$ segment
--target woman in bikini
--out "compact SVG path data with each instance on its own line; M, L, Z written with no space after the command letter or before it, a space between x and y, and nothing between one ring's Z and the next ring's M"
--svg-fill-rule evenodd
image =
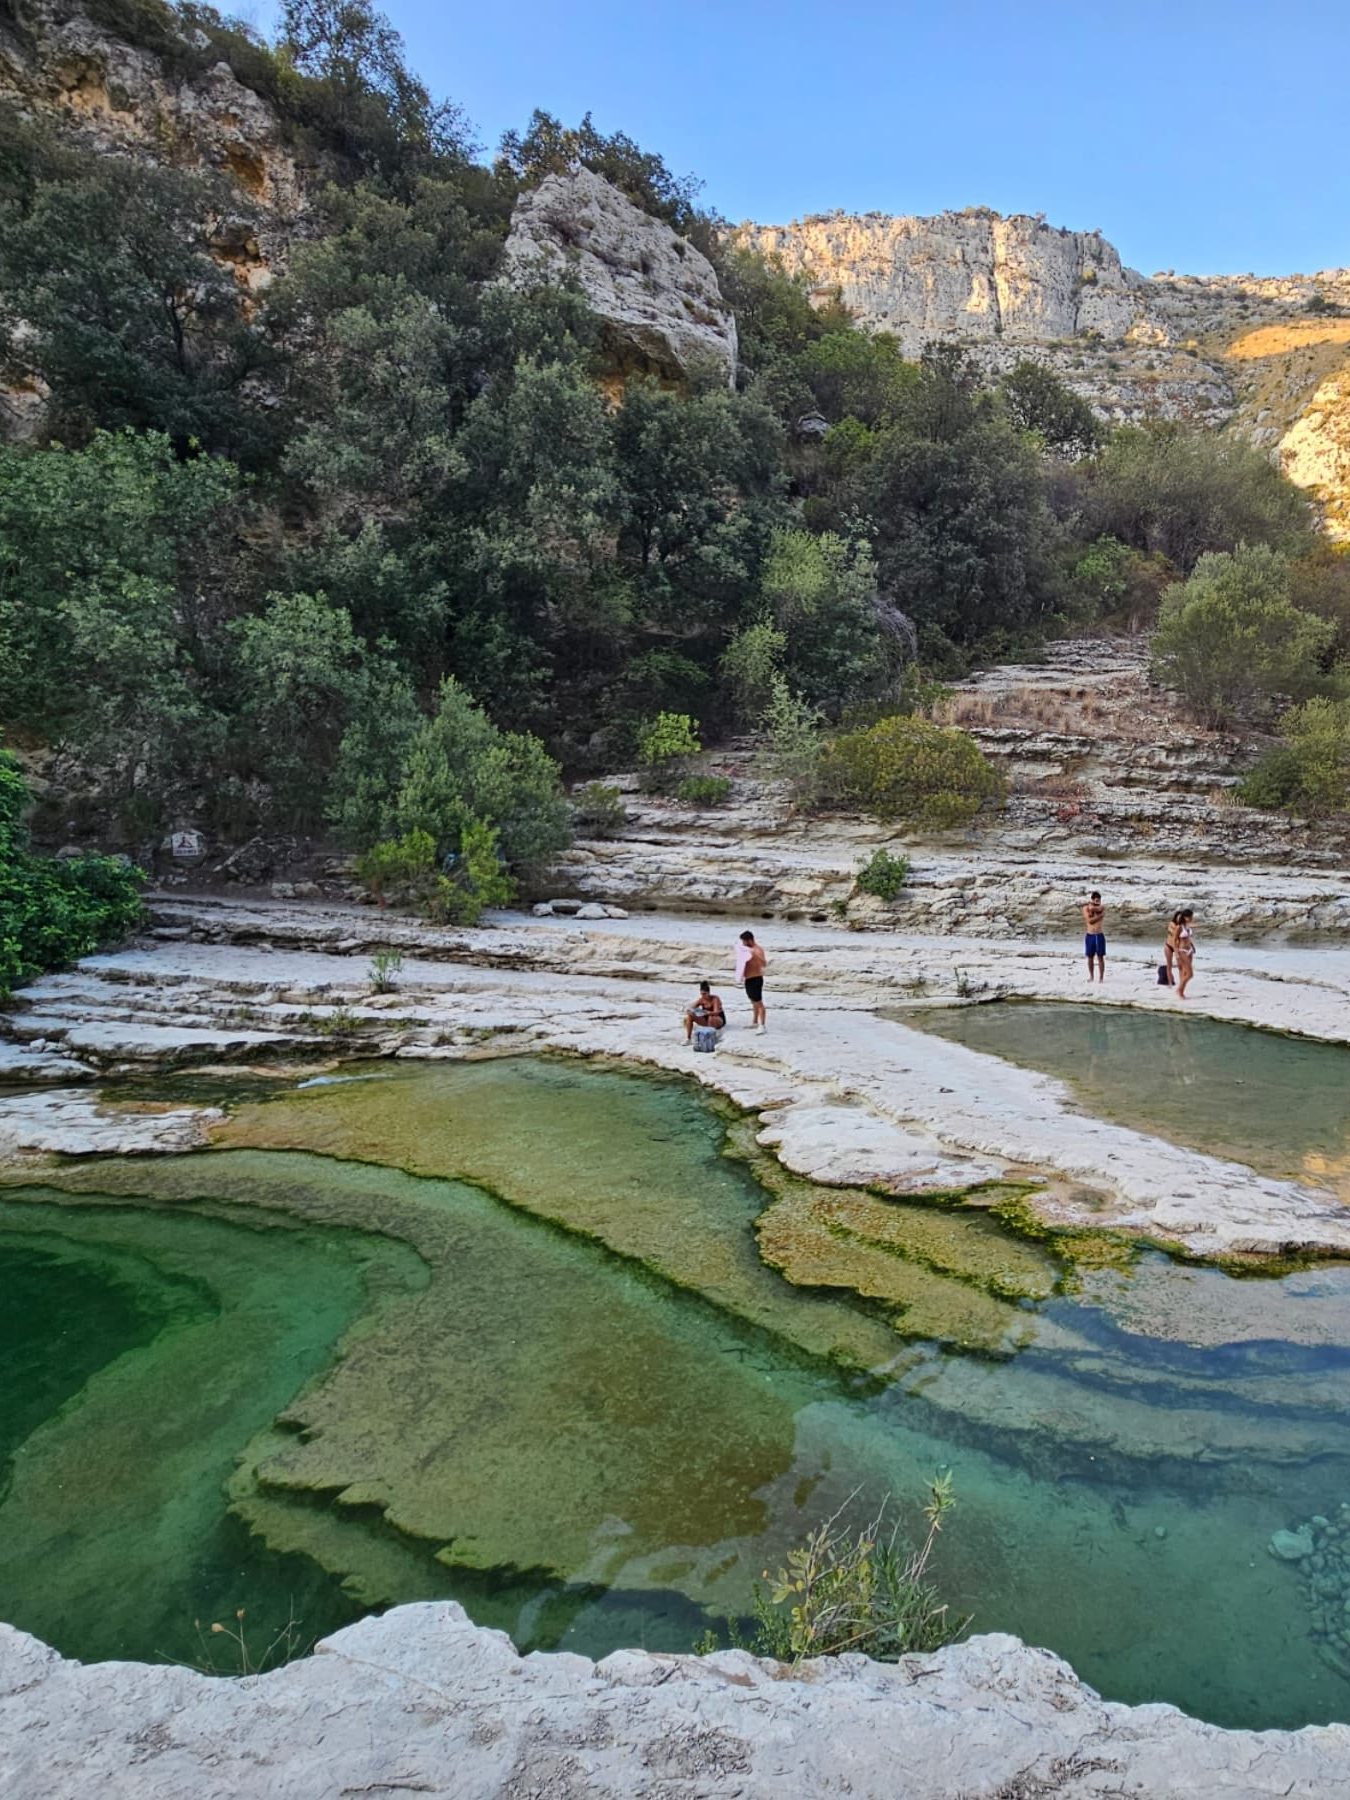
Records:
M1193 962L1195 951L1195 942L1191 927L1193 911L1184 910L1177 915L1177 934L1175 950L1177 968L1179 977L1177 989L1178 998L1185 999L1188 985L1193 975Z
M1176 985L1175 959L1178 936L1183 915L1178 911L1171 916L1166 929L1164 949L1164 961L1168 987Z

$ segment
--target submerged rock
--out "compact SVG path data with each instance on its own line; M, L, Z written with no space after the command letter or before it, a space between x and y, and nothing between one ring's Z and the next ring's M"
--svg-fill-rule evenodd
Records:
M1284 1561L1300 1561L1312 1555L1314 1548L1312 1533L1307 1525L1293 1531L1285 1529L1279 1530L1273 1534L1269 1544L1271 1554Z

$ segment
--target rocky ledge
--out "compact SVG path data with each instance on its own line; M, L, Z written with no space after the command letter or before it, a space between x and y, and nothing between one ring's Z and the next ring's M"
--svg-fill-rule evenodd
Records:
M100 1800L116 1795L202 1800L354 1800L354 1796L422 1794L473 1800L672 1800L683 1797L905 1796L905 1800L1027 1800L1105 1796L1342 1797L1350 1786L1350 1726L1311 1727L1294 1733L1221 1731L1161 1704L1133 1708L1105 1702L1054 1655L997 1634L888 1666L857 1655L787 1667L729 1651L704 1659L623 1650L598 1663L570 1654L519 1655L504 1634L475 1628L456 1604L406 1605L321 1641L314 1656L261 1676L225 1681L179 1667L68 1662L30 1636L0 1625L0 1789L12 1800Z

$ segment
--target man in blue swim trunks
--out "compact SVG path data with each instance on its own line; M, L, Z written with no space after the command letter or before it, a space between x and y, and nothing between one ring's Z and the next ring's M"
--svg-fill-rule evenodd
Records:
M1098 982L1103 982L1106 950L1106 940L1104 932L1105 909L1099 892L1093 891L1081 910L1085 926L1085 953L1087 959L1089 982L1093 981L1095 961Z

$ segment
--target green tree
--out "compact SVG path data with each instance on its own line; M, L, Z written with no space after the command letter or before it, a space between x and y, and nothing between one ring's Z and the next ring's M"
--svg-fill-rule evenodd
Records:
M218 544L227 535L240 495L238 473L229 463L206 456L180 463L165 437L98 433L84 451L0 449L0 715L77 753L121 821L136 832L155 828L175 786L209 769L221 746L221 722L209 689L228 597L215 588Z
M971 411L973 421L952 437L923 438L898 429L885 435L862 473L860 486L866 512L873 522L873 546L883 587L918 625L960 647L995 655L1053 623L1061 600L1055 560L1057 529L1046 502L1043 477L1036 451L1005 422ZM952 424L965 403L958 394L931 397L935 422Z
M1091 406L1048 367L1024 358L1000 381L999 390L1010 419L1019 430L1034 433L1051 453L1072 459L1089 455L1100 445L1105 433Z
M1304 696L1318 683L1320 659L1334 637L1334 625L1298 611L1290 602L1288 560L1266 545L1201 556L1191 576L1166 594L1153 644L1153 665L1157 678L1177 689L1204 719L1215 725L1229 725L1236 717L1266 714L1278 699Z
M348 157L393 181L407 180L435 168L442 159L465 160L472 148L469 128L461 110L451 102L433 102L426 85L407 68L401 39L388 20L365 0L284 0L281 12L280 48L284 62L310 80L310 88L295 97L303 116L317 117Z
M915 365L903 359L897 339L887 332L864 332L851 325L829 331L804 347L794 363L809 384L817 406L831 423L851 417L872 428L892 423L902 408L904 397L920 378Z
M1234 551L1240 545L1264 545L1296 556L1311 548L1315 528L1307 497L1274 466L1265 453L1235 434L1190 432L1173 423L1118 430L1097 460L1086 491L1089 523L1096 532L1117 537L1139 551L1162 553L1180 572L1188 574L1204 554Z
M458 850L466 824L476 818L497 832L501 854L508 867L529 867L545 863L570 842L570 821L556 766L537 739L527 734L499 731L460 685L450 678L442 685L437 713L413 736L393 810L398 832L426 831L441 855Z
M266 409L257 406L246 381L275 360L266 338L250 328L240 308L240 289L225 258L215 253L222 232L248 233L236 196L205 176L66 147L45 157L33 139L37 172L27 192L0 200L0 365L9 383L46 384L48 430L68 441L82 441L97 427L163 431L182 452L197 443L248 461L265 453L273 433Z
M619 559L639 589L645 615L662 624L712 625L738 606L758 573L774 527L782 521L781 432L771 413L760 402L719 389L682 397L645 378L630 381L612 425L619 522Z
M788 530L774 534L761 575L761 590L767 618L783 642L782 668L790 683L809 703L835 719L850 706L885 699L895 692L908 643L879 599L875 566L866 543L850 543L835 534Z
M586 168L601 176L647 213L664 221L706 253L712 248L715 223L696 203L702 183L691 177L675 177L659 155L644 151L622 131L606 136L596 128L588 111L577 128L564 127L555 116L536 108L524 133L508 130L501 140L500 160L524 186L535 185L547 176Z
M1300 815L1313 818L1350 811L1350 698L1312 697L1290 711L1279 723L1284 745L1263 757L1241 785L1240 794L1247 803L1265 807L1282 807Z
M388 646L372 649L354 632L350 616L319 594L270 595L266 610L235 623L231 663L236 692L237 757L245 775L263 779L270 787L270 812L277 821L301 828L313 827L322 819L339 750L354 730L368 738L397 726L413 710L412 694L394 668L385 666Z

